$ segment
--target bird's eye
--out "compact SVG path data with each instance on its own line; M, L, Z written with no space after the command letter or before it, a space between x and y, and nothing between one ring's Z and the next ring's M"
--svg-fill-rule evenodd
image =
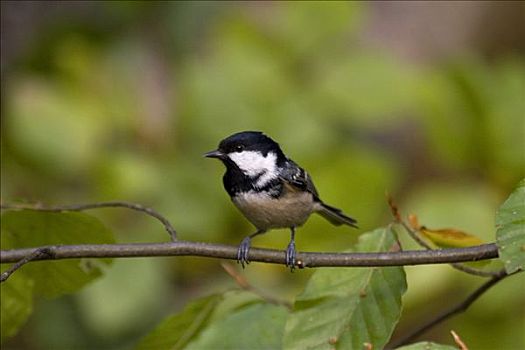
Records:
M235 146L234 150L237 152L239 152L243 151L244 147L243 145L239 145Z

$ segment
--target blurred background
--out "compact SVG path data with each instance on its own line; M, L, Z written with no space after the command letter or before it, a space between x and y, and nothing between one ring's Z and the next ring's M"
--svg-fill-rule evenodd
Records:
M360 231L335 227L315 216L297 233L299 251L339 251L351 248L360 233L389 223L391 219L384 192L394 195L404 214L417 213L421 223L433 228L453 227L494 241L494 213L525 173L525 2L490 2L135 2L1 1L1 201L41 202L50 205L125 200L153 207L172 221L181 239L237 245L253 228L234 208L222 187L223 165L201 157L227 135L243 130L263 130L279 142L286 153L312 173L323 199L359 220ZM101 278L74 296L38 300L29 322L16 337L4 344L6 349L128 349L166 316L181 309L190 299L236 287L215 258L119 259ZM517 275L502 282L461 315L427 333L424 339L452 344L449 330L453 328L472 349L524 349L525 278ZM409 287L397 335L432 317L482 284L484 280L455 271L447 266L406 267ZM92 211L112 229L120 242L161 242L169 239L160 224L137 213L117 208ZM293 300L313 271L290 272L282 266L253 263L243 273L254 286L283 299ZM288 244L288 232L281 230L262 235L253 245L282 249ZM402 238L406 249L416 248L408 239Z

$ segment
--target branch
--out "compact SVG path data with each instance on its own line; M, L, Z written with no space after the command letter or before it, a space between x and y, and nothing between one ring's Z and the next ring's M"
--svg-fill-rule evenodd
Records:
M197 256L237 260L237 247L227 245L185 241L153 243L60 245L34 248L25 248L0 251L0 263L13 263L25 258L38 249L46 248L49 254L32 259L31 261L59 259L96 258L110 258L168 256ZM339 253L299 252L297 258L297 264L299 268L309 267L344 266L359 266L363 267L386 266L396 266L430 264L436 264L493 259L498 257L498 251L495 243L491 243L472 247L434 250L422 250L374 253ZM259 249L253 247L250 251L250 260L260 262L279 264L285 264L285 252L281 250Z
M465 300L437 316L405 336L391 344L387 347L390 349L396 348L409 343L433 327L442 322L455 315L463 312L482 295L489 289L503 279L509 276L503 268L489 280L482 285L465 299Z
M163 216L153 209L143 206L139 204L121 201L112 201L106 202L84 204L48 207L44 207L37 205L13 204L0 204L0 209L28 210L50 212L79 211L102 208L113 207L120 207L142 212L160 221L163 225L173 241L177 241L177 235L176 231L168 220Z

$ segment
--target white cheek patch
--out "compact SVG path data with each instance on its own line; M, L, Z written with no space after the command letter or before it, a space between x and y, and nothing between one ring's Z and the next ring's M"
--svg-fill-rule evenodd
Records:
M278 170L276 162L277 157L274 152L269 152L265 157L262 153L255 151L244 151L242 152L233 152L228 154L228 156L247 176L252 177L260 176L259 177L255 186L262 187L269 181L277 177L278 175Z

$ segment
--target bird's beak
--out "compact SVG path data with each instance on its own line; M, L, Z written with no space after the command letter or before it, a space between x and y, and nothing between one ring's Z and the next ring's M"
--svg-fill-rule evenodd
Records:
M203 155L204 157L211 158L215 158L222 159L225 157L225 153L222 152L218 150L214 150L209 152L208 152Z

